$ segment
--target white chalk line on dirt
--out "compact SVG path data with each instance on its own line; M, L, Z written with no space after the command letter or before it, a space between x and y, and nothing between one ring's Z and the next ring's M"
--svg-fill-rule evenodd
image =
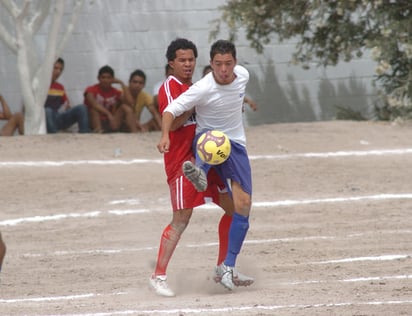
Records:
M390 255L374 256L362 257L348 258L332 260L323 261L315 262L311 262L311 264L320 264L341 263L347 263L365 261L388 261L412 258L412 255L402 254L400 255Z
M114 165L152 164L163 164L163 159L132 159L128 160L116 159L110 160L72 160L50 161L0 161L0 167L60 167L70 165L70 166L83 165L103 165L107 166ZM280 154L282 155L249 155L250 160L274 160L285 159L308 158L323 158L344 157L348 157L357 156L355 157L372 156L399 155L412 154L412 148L405 148L401 149L374 150L360 151L344 151L312 153Z
M118 254L129 252L136 252L157 250L159 246L146 246L144 247L109 249L97 249L85 250L69 251L63 250L46 253L26 253L21 256L25 257L42 257L75 255L77 256L81 255ZM366 232L362 233L350 234L346 236L315 236L293 237L253 240L245 240L243 244L259 244L272 243L303 242L321 240L332 240L358 238L372 233L370 232ZM365 261L383 261L403 259L408 259L412 257L412 254L398 254L396 255L385 255L377 256L348 258L317 262L303 263L301 264L318 264L341 263ZM214 247L218 246L218 242L210 242L208 243L201 243L181 245L176 246L179 248L195 248ZM387 230L389 231L380 230L379 235L388 234L412 234L412 230Z
M333 308L352 306L370 306L393 305L407 305L412 304L412 300L392 300L388 301L376 301L354 302L321 303L313 304L300 304L278 305L264 305L242 306L234 306L215 308L182 308L160 309L147 309L123 310L107 312L80 313L72 314L53 314L49 315L41 314L36 315L51 316L98 316L121 315L127 315L136 314L140 315L145 314L149 315L154 314L158 315L161 314L174 314L178 313L179 315L183 314L188 315L188 314L215 313L242 311L276 310L288 309Z
M115 215L117 216L128 215L146 213L151 212L146 209L134 209L122 210L118 210L100 211L94 211L82 213L67 213L50 215L40 216L27 217L0 221L0 226L13 226L24 223L37 223L42 222L63 220L73 218L86 218L97 217L105 215Z
M403 194L379 194L363 196L341 197L317 199L297 200L289 200L266 202L253 202L253 208L262 207L271 207L288 206L312 204L332 203L353 202L372 200L382 200L405 199L412 199L412 193L405 193ZM19 224L63 220L82 217L95 217L109 215L115 215L119 216L124 215L131 215L150 212L150 210L144 209L138 209L122 210L99 211L95 211L82 213L68 213L40 216L28 217L12 219L0 221L0 226L14 226ZM219 207L213 204L209 204L198 208L207 208L212 209ZM110 203L119 204L129 200L122 200L123 201L113 201ZM130 200L134 203L139 203L134 200Z
M390 276L385 276L365 277L351 278L347 279L331 280L313 280L297 281L293 281L283 282L280 284L287 285L292 285L309 284L328 283L335 282L350 283L363 282L378 281L403 280L412 279L412 275L394 275Z
M117 295L126 294L123 292L120 293L108 294L99 294L91 293L74 295L64 296L57 296L41 297L27 298L5 299L0 299L0 303L15 303L36 302L45 302L56 301L73 300L77 300L101 296Z

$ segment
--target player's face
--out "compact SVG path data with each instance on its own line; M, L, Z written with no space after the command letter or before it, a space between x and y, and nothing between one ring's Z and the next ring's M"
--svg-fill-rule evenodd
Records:
M140 93L144 87L145 85L144 79L142 77L135 75L137 76L132 77L131 81L129 83L129 88L132 93Z
M173 74L176 78L185 83L191 83L194 70L196 63L196 59L193 50L189 49L184 50L180 49L176 51L176 58L169 63L173 69Z
M213 69L214 77L217 83L223 85L229 84L235 79L234 68L236 65L236 59L229 52L228 54L216 54L211 62L211 65Z

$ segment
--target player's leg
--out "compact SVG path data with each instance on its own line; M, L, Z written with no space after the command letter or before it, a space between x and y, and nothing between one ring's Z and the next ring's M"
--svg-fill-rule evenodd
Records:
M227 251L224 260L220 262L216 268L215 273L215 281L220 282L222 285L231 290L236 286L250 286L254 281L254 279L239 272L235 269L236 260L238 255L239 254L249 227L249 217L235 212L232 217L230 228L226 233L228 234ZM244 197L245 201L250 200L250 195L248 199L248 194L243 191L238 183L232 183L232 195L236 198L238 194L245 195ZM219 239L220 242L224 239ZM240 193L237 193L239 189ZM235 210L237 205L235 204Z
M208 183L207 182L207 173L201 168L197 166L191 161L185 161L182 166L183 172L185 176L194 186L198 192L202 192L206 191Z
M3 262L6 252L6 246L2 238L1 233L0 234L0 272L2 267Z
M235 269L236 261L238 255L241 249L249 227L249 217L251 206L251 197L252 189L251 170L249 161L245 147L233 142L231 155L225 163L216 167L216 170L222 179L231 179L231 184L229 188L231 192L234 204L234 212L229 233L228 251L224 262L218 268L218 274L222 277L221 284L232 290L240 278L236 277L237 273ZM248 285L254 282L252 278L247 277L242 281L246 281L243 285Z
M186 228L190 220L193 210L194 209L183 209L174 211L171 223L166 226L163 231L160 242L155 270L150 280L151 285L155 290L157 294L164 296L174 296L173 291L168 286L166 282L167 278L166 275L167 267L182 234Z
M232 216L234 211L234 206L233 201L228 192L219 194L219 206L226 212L222 216L219 222L218 227L219 246L217 262L217 267L223 262L226 257L228 246L228 240L229 232L232 220Z
M239 183L235 182L232 182L232 191L235 209L233 216L231 227L229 233L229 239L228 252L225 260L225 264L233 268L236 264L236 260L242 246L248 230L249 228L249 216L251 205L251 198L249 194L243 191Z
M195 164L191 161L185 161L182 166L183 172L185 176L194 186L198 192L202 192L206 191L208 184L207 178L208 172L211 167L210 165L203 163L198 154L196 148L197 141L202 134L203 133L197 133L192 143L192 149L195 156Z

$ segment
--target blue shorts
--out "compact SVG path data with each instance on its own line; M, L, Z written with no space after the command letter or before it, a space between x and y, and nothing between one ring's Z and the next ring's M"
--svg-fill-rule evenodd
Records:
M232 191L231 188L231 180L239 183L244 192L249 193L247 194L252 195L252 184L251 169L246 147L243 146L235 142L231 141L231 152L227 160L223 163L219 165L210 165L203 162L200 158L197 153L196 146L197 140L202 133L200 133L195 136L193 144L193 149L195 154L196 160L196 165L201 167L207 174L210 168L214 169L222 180L229 191L230 195Z

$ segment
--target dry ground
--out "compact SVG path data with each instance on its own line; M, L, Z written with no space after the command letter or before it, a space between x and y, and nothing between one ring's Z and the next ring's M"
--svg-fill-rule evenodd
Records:
M148 288L148 280L156 254L161 231L170 219L169 200L161 156L155 148L159 133L132 135L128 134L96 135L64 134L0 139L1 208L0 215L0 229L8 246L8 252L0 278L0 315L320 315L412 315L412 124L395 125L384 123L335 121L314 123L280 124L252 127L247 130L249 152L253 169L254 199L250 229L238 265L240 270L256 277L256 283L250 287L228 292L210 279L217 252L217 222L222 212L212 206L199 208L195 213L169 267L170 284L178 294L175 298L159 298Z

